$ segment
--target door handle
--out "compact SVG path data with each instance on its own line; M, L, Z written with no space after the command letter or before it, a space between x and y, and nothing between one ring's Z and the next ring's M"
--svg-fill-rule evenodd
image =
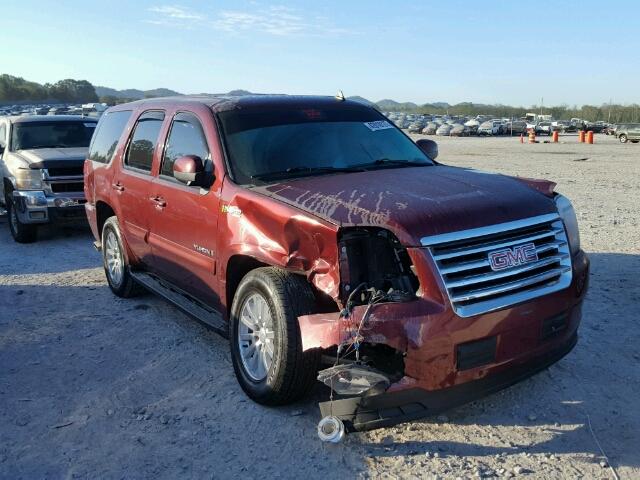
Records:
M112 186L115 190L121 192L125 190L125 189L124 185L119 182L115 182L117 183L113 183Z
M166 202L163 198L159 196L154 196L156 197L150 197L150 201L154 203L158 208L163 208L166 206Z

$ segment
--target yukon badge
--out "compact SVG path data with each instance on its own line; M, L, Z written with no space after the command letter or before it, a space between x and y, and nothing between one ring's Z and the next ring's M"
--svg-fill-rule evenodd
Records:
M490 252L488 255L490 266L493 271L497 271L509 268L534 262L538 260L536 248L534 243L529 243L509 248L503 249Z
M213 254L211 250L196 244L193 244L194 249L198 252L204 255L208 256L213 257Z

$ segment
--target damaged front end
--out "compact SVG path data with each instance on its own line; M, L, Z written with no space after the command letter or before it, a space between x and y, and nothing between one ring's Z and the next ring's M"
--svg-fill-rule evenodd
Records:
M498 391L530 376L554 363L571 351L576 343L582 303L586 291L584 279L588 274L588 258L580 251L572 260L573 280L569 287L557 290L534 302L519 302L469 316L458 315L452 305L430 248L402 246L391 232L378 228L350 228L339 231L338 248L340 270L339 301L333 310L298 317L303 350L321 349L326 368L319 373L319 380L331 388L330 398L319 405L327 429L340 420L346 432L385 427L439 413Z
M332 366L319 372L318 379L331 389L330 405L334 400L334 393L342 397L379 395L404 377L404 357L406 353L406 343L384 328L380 328L379 319L371 313L379 306L415 301L420 286L411 260L406 250L392 233L383 228L349 228L339 231L338 244L340 272L339 301L341 309L337 311L299 317L304 350L319 348L323 350L325 363ZM332 428L339 419L327 415L321 423L324 427L319 426L319 434L322 439L333 438L325 432L327 426ZM353 430L351 423L346 425L347 430Z

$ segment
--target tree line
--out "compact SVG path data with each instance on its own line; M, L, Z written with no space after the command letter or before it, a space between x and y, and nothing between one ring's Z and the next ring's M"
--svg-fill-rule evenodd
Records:
M45 83L44 85L7 74L0 74L0 102L49 102L72 103L79 103L98 102L98 97L92 84L85 80L66 79L53 83Z
M417 113L433 115L448 115L465 116L488 115L503 118L521 118L528 112L550 114L553 118L558 120L576 118L593 122L602 121L613 123L635 123L640 122L640 105L636 104L627 105L613 104L604 104L599 106L589 105L584 105L580 107L564 105L547 107L542 107L535 105L528 108L503 105L490 105L465 102L450 106L426 104L416 107L398 107L397 110L409 113Z
M613 123L640 122L640 104L624 105L615 104L572 106L564 105L541 108L535 105L528 108L503 105L490 105L464 102L451 106L427 104L415 107L411 106L400 105L393 110L415 113L466 116L487 115L499 117L518 118L522 117L528 112L551 114L554 119L563 119L578 118L592 122L600 120ZM92 84L85 80L64 79L54 83L41 84L6 74L0 74L0 102L4 103L17 102L42 102L85 103L101 101L111 105L134 99L124 99L113 96L106 96L99 99Z

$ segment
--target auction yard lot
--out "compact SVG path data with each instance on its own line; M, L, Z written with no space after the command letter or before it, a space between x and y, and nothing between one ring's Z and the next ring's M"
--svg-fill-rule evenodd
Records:
M583 248L590 254L592 267L590 290L585 303L579 343L571 354L544 372L503 392L430 419L348 436L343 445L322 445L315 434L319 414L316 403L327 399L328 391L319 386L307 401L285 408L268 408L255 404L244 395L234 377L227 342L152 294L125 301L110 293L89 232L83 229L45 230L37 244L19 245L12 242L4 216L0 220L0 478L328 478L335 476L442 478L490 476L540 478L614 478L599 450L598 442L621 478L640 478L640 215L640 145L620 145L614 138L598 135L594 145L578 144L575 136L562 136L559 144L520 144L518 138L438 138L442 163L522 176L551 179L574 203L580 222Z

